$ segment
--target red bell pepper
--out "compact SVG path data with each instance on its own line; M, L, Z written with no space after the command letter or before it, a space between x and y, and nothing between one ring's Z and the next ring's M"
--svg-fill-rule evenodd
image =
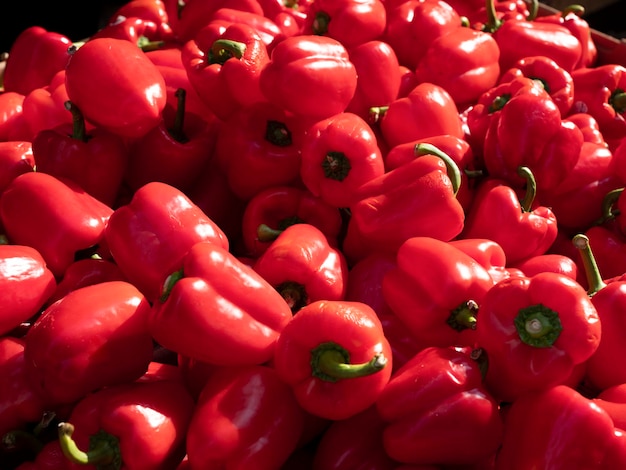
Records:
M618 64L606 64L591 68L586 67L575 70L572 74L574 85L574 103L572 113L580 112L587 113L594 117L605 140L612 150L616 148L626 135L626 118L624 114L626 107L626 67Z
M520 59L507 70L503 70L498 81L500 83L505 83L517 77L527 77L534 80L539 80L546 91L558 107L562 117L567 117L574 101L574 96L573 79L570 73L561 67L553 60L545 56L529 56Z
M305 135L310 122L292 114L270 103L263 101L239 109L218 125L216 142L213 154L217 164L225 174L231 189L241 200L248 201L260 192L274 186L301 186L300 170L301 164L301 151Z
M288 304L294 314L306 305L319 300L328 300L333 301L342 300L345 296L348 273L347 259L338 248L332 246L324 233L313 225L305 223L299 223L286 228L253 263L252 268L278 291Z
M504 426L498 408L499 404L484 386L479 351L454 348L428 347L419 352L397 371L383 390L376 403L377 410L385 423L382 436L384 448L389 456L402 463L417 465L472 465L483 461L495 453L501 444Z
M507 263L516 263L533 256L545 254L556 238L558 228L557 223L557 218L550 208L535 202L536 184L532 172L526 167L520 167L520 174L527 179L526 191L524 197L520 200L516 191L506 181L491 177L483 181L478 188L472 205L465 219L463 233L463 238L485 238L493 240L502 247L506 255Z
M25 430L27 426L38 422L42 417L46 409L45 398L40 396L35 388L31 386L25 367L24 351L25 347L23 338L17 338L3 335L0 339L0 369L3 379L0 385L0 436L4 437L6 433L18 430Z
M332 420L346 419L372 406L390 379L392 368L391 349L375 312L366 304L356 302L323 300L312 303L301 309L283 329L277 340L272 363L280 378L293 388L297 401L304 410L316 416Z
M229 244L226 235L212 220L180 190L170 185L155 181L144 185L134 193L130 202L115 209L107 223L104 235L113 258L127 278L143 292L152 301L158 299L161 294L166 277L181 267L182 259L190 248L197 242L206 241L227 249Z
M292 313L286 301L263 277L224 248L213 243L201 242L193 245L184 257L181 264L182 271L176 272L166 281L163 296L154 303L150 318L150 330L157 343L174 352L195 359L218 365L239 365L262 364L272 358L276 341L281 331L292 318Z
M497 455L496 469L519 470L531 468L542 468L565 469L580 468L597 470L612 468L622 468L626 463L623 433L615 427L611 417L591 400L572 388L564 385L558 385L543 390L527 393L519 397L506 412L504 436L501 447Z
M167 100L164 77L141 49L127 40L112 38L97 38L88 41L78 48L74 48L65 71L65 84L69 98L81 111L87 121L124 137L135 138L142 136L159 123Z
M610 415L616 428L623 430L626 426L626 383L620 383L620 384L608 387L593 396L592 401Z
M69 293L57 302L46 308L29 329L25 338L25 367L30 380L50 407L72 404L90 393L103 387L135 380L146 371L153 355L153 342L148 329L148 317L150 305L145 297L130 283L123 281L110 281L80 288Z
M124 140L118 135L103 128L97 128L87 132L82 112L69 100L65 105L73 118L73 124L59 126L38 132L32 142L32 149L37 171L73 181L89 194L112 208L116 201L126 169L129 154Z
M302 143L300 174L303 183L310 192L332 206L339 208L348 207L357 201L358 195L358 188L385 173L384 162L375 134L367 122L356 114L344 112L317 122L308 129Z
M565 118L566 121L572 122L578 126L583 134L584 142L588 142L600 145L608 148L608 146L600 130L598 122L591 114L578 112L580 113L568 114Z
M476 330L478 345L486 351L489 363L486 375L486 386L499 401L510 402L531 391L548 389L568 380L577 366L588 360L598 347L601 336L601 326L598 313L583 287L566 275L552 272L543 272L530 277L514 277L500 281L487 292L480 306L480 315Z
M89 40L100 38L114 38L126 40L143 50L144 52L165 47L169 42L173 42L173 32L169 24L161 22L157 22L134 16L118 16L112 21L106 24L95 33L89 37Z
M491 239L459 237L447 243L458 249L478 262L490 275L494 283L507 278L523 274L519 269L507 267L506 254L501 245Z
M532 21L537 17L538 5L536 1L516 0L494 0L493 5L496 18L500 21L506 21L513 20L520 21L525 20ZM489 9L492 7L483 0L472 0L469 2L462 0L449 0L450 4L461 14L465 16L469 25L476 29L484 30L487 26L489 19Z
M27 172L15 178L4 191L0 200L0 217L10 243L32 246L43 256L49 269L59 278L74 260L78 253L97 249L104 239L106 225L113 212L111 208L85 192L81 187L69 180L63 180L43 172Z
M21 463L15 470L67 470L68 462L62 452L58 439L53 439L45 443L41 449L37 451L34 460Z
M136 17L159 24L168 24L169 20L169 16L165 4L162 0L131 0L118 6L113 12L109 18L108 22L114 22L118 17L122 16L127 18L132 17Z
M594 247L594 255L599 269L605 279L609 279L621 276L626 272L626 237L619 231L609 225L593 225L583 233L589 238L590 245Z
M575 281L579 281L579 275L578 264L570 257L566 255L557 253L547 253L540 255L534 256L525 259L517 263L511 263L511 268L519 270L524 276L531 277L542 272L554 272L563 274Z
M15 92L26 95L37 88L46 86L55 74L66 68L69 58L68 49L72 44L69 38L59 32L49 31L41 26L35 25L26 28L16 37L11 46L3 74L3 87L5 92Z
M306 223L314 226L323 233L331 245L337 246L343 222L340 210L326 203L303 188L288 186L275 186L259 192L248 201L242 215L242 239L247 255L255 258L262 254L279 235L288 227L297 223Z
M418 85L405 97L394 100L389 106L379 109L373 108L374 118L379 124L383 139L390 147L417 140L439 135L450 135L460 138L464 137L462 122L456 104L450 95L443 87L430 83L425 82Z
M53 273L46 265L44 258L37 250L29 246L5 244L0 244L0 336L5 335L25 321L37 315L54 291L57 284Z
M32 143L29 141L0 141L0 196L4 191L15 178L21 174L34 171L35 162L32 150Z
M260 87L263 94L268 101L294 114L313 119L322 120L345 111L354 96L357 86L357 73L354 64L350 61L348 51L339 41L325 36L299 35L282 40L273 50L270 62L264 67L260 74Z
M259 365L221 368L213 372L201 393L194 410L192 419L187 431L187 454L191 470L214 468L251 468L268 470L281 468L298 444L304 425L304 413L297 402L290 387L281 380L274 369Z
M566 174L574 168L579 157L583 141L582 131L573 123L563 120L557 106L546 91L533 88L533 92L527 93L520 91L510 98L491 121L485 135L483 156L486 169L489 175L509 181L514 187L519 187L526 179L518 174L519 166L526 166L533 172L539 192L551 188L558 184Z
M195 406L193 399L181 382L172 380L140 383L129 383L108 387L91 394L78 402L73 408L68 420L58 424L59 443L72 468L82 468L87 465L97 468L144 469L166 470L174 468L183 459L185 452L185 437Z
M386 12L384 0L315 0L308 10L301 34L326 36L337 40L349 49L356 47L369 41L376 40L384 33L386 26Z
M260 85L260 75L269 61L267 49L260 36L251 26L243 24L233 24L225 29L209 24L194 37L183 45L181 51L181 57L190 82L198 95L218 118L225 120L239 109L264 100Z
M395 51L388 43L378 40L372 40L349 49L349 58L357 70L357 85L355 93L345 111L356 114L365 120L369 120L369 111L371 107L380 106L387 106L399 96L401 81L401 70Z
M393 253L409 238L417 236L426 236L448 241L459 235L463 228L465 216L463 208L455 196L460 183L460 177L458 169L450 157L429 144L419 144L414 148L418 158L367 182L359 190L357 202L350 206L351 216L349 220L343 248L349 259L359 258L367 252L378 251Z
M468 27L459 27L433 40L416 67L415 72L418 82L432 83L442 87L450 94L459 109L463 109L472 104L485 92L494 86L498 81L501 71L498 60L500 53L498 44L491 34Z
M426 347L433 346L474 346L476 339L475 332L478 312L484 297L495 283L487 270L473 258L447 242L430 237L413 237L404 242L398 249L396 259L396 267L387 272L382 281L382 293L388 305L406 326L419 343ZM422 270L420 266L428 266L428 270Z
M0 95L0 142L12 140L19 140L18 135L28 135L26 129L27 125L23 117L23 106L25 95L15 92L3 91Z
M446 2L437 0L404 0L395 2L385 1L387 26L381 39L390 45L396 53L400 64L414 70L432 42L443 35L462 27L462 20L460 14Z
M178 104L173 108L167 104L163 111L163 121L145 135L132 141L129 146L129 156L123 181L133 192L151 181L159 181L177 188L186 193L192 186L201 171L211 158L216 138L216 124L214 120L207 120L203 117L187 111L186 104L186 91L182 88L177 91Z

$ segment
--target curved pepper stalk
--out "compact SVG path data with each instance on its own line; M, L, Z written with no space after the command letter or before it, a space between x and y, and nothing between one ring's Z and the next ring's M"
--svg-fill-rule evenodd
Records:
M321 344L311 351L311 363L312 375L326 381L333 382L340 380L367 376L376 373L385 367L388 362L387 358L382 353L374 355L370 361L357 364L350 364L350 356L347 350L338 344L333 342L328 342Z
M72 437L74 431L74 427L71 423L61 422L58 426L58 432L59 442L64 455L73 463L81 465L93 465L99 470L120 470L122 467L122 461L120 452L118 439L114 436L103 431L93 436L90 441L89 451L80 450Z

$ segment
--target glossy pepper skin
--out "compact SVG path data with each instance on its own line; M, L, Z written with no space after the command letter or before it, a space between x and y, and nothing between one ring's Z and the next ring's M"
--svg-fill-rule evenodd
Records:
M0 195L15 177L27 172L33 172L35 164L34 157L32 151L32 143L29 141L0 141Z
M128 203L115 209L108 221L105 231L106 243L114 259L127 278L141 290L152 302L160 297L166 277L180 268L182 259L192 245L201 241L207 241L228 248L228 239L222 230L196 205L180 190L168 184L155 181L146 184L136 191Z
M533 468L571 469L576 468L595 469L622 468L626 463L624 452L624 439L621 431L616 429L609 414L573 388L563 385L559 385L524 394L517 399L506 412L505 430L502 445L496 460L496 470L519 470Z
M15 178L2 194L0 201L0 216L8 238L12 243L32 246L43 256L49 269L60 279L65 270L74 260L78 252L86 250L96 250L103 241L105 229L113 209L87 193L76 184L68 180L63 180L48 174L39 172L27 172ZM54 231L50 232L50 227L54 227ZM23 214L30 214L26 219Z
M366 304L359 302L321 300L312 303L301 309L283 329L277 341L273 359L273 364L280 378L292 387L298 402L305 411L325 419L336 420L348 418L372 406L391 377L392 365L391 349L375 312Z
M360 45L366 42L377 39L384 33L386 25L386 12L384 0L319 0L312 3L308 11L303 27L302 34L307 34L325 36L336 39L349 49Z
M302 143L310 122L292 114L266 101L262 101L240 109L218 124L214 154L215 162L225 174L230 188L242 201L248 201L258 193L272 186L301 186L300 172Z
M38 171L74 181L89 194L108 206L113 207L117 198L128 162L128 152L125 141L118 135L99 127L88 132L81 111L70 101L66 101L66 109L73 115L73 124L58 126L38 132L32 142L33 157Z
M248 201L242 215L242 241L246 249L246 254L254 258L262 254L285 229L294 224L301 223L307 223L313 225L325 235L331 245L336 246L342 227L342 217L339 209L328 204L306 189L293 186L275 186L259 192Z
M348 52L345 46L337 40L325 36L305 35L298 35L284 39L273 49L270 62L261 70L260 79L261 91L268 101L294 114L317 120L325 119L345 111L354 96L357 85L357 73L354 64L350 61Z
M55 277L51 270L47 267L44 259L37 250L29 246L5 244L0 244L0 335L5 335L25 321L36 315L54 291L57 285Z
M489 362L486 377L486 386L499 401L512 402L528 391L543 390L564 383L578 365L588 360L598 347L601 336L601 323L596 309L582 286L563 274L546 272L529 277L513 277L499 282L487 292L481 305L480 316L476 331L478 344L486 351Z
M281 380L273 368L259 365L221 368L211 374L198 399L187 433L187 453L190 470L226 468L253 468L270 470L280 468L296 448L304 427L304 412L297 402L290 387Z
M224 29L234 24L242 24L250 26L259 35L269 54L270 54L275 46L286 37L281 27L271 19L262 14L230 8L224 6L216 10L212 16L209 25Z
M269 62L267 49L258 33L249 25L235 23L224 30L214 25L208 24L193 39L186 42L181 49L181 57L190 82L197 94L219 119L226 119L239 109L264 100L260 87L261 72Z
M89 393L102 387L135 380L145 372L152 358L153 346L147 323L150 306L147 300L136 287L126 281L111 281L84 287L71 292L57 302L47 307L30 328L25 338L25 366L30 380L49 405L55 407L74 403Z
M404 242L398 249L396 259L396 267L389 270L382 279L382 293L388 305L423 346L473 346L476 340L475 331L478 314L484 296L494 283L487 270L471 257L447 242L429 237L413 237Z
M193 245L184 257L181 265L182 271L176 273L167 281L163 297L155 303L150 314L150 331L159 344L179 354L217 365L241 365L262 364L272 358L276 341L281 331L292 318L292 312L287 303L275 289L249 266L221 247L212 243L201 242Z
M82 399L74 406L68 419L58 424L59 443L68 461L68 469L77 469L92 466L96 468L112 468L128 470L151 469L172 469L183 459L185 452L185 436L194 408L195 402L181 381L172 380L138 383L127 383L102 389Z
M332 206L339 208L349 207L357 201L359 188L372 180L382 176L385 172L383 157L374 132L367 122L356 114L344 112L319 121L311 126L307 131L302 144L300 174L303 183L310 192Z
M521 171L526 176L528 182L522 199L518 196L518 192L505 181L497 178L490 178L483 181L477 190L474 200L465 220L463 234L463 238L485 238L493 240L502 247L506 255L507 263L513 263L521 261L530 257L546 253L556 238L558 229L557 218L550 208L535 202L536 186L532 172L526 167L521 167Z
M9 55L3 74L3 87L5 92L14 92L25 95L37 88L46 86L55 74L66 67L69 59L68 49L72 44L69 38L62 34L54 31L49 31L41 26L35 25L24 29L14 40L9 51Z
M289 304L294 314L306 305L319 300L343 300L346 290L348 267L345 255L336 247L332 246L324 233L312 224L300 223L286 228L267 248L252 265L253 269L275 288Z
M498 408L498 403L484 385L479 356L476 360L471 350L443 347L427 347L418 353L396 372L379 396L376 406L384 425L382 439L387 454L399 462L416 465L471 465L481 462L496 452L501 443L504 426Z
M66 68L65 84L69 98L81 111L87 121L104 128L123 137L136 138L144 135L160 122L162 112L167 101L165 80L156 67L139 47L126 40L113 38L97 38L86 42L80 47L72 51L71 57Z

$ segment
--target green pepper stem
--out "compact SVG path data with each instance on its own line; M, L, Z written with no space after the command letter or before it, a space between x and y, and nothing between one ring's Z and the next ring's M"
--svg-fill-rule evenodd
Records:
M160 40L152 41L148 38L144 36L140 36L137 41L137 46L144 52L148 52L158 50L164 47L165 41Z
M529 13L527 17L526 18L527 21L531 21L535 20L538 14L539 8L539 1L537 0L526 0L526 3L529 3L529 7L528 9Z
M459 190L461 183L461 176L459 168L455 161L447 154L432 144L424 143L417 143L414 149L414 153L416 156L431 155L437 156L443 160L446 166L448 176L452 184L454 195L456 196Z
M274 288L279 292L291 309L292 313L296 313L308 303L309 299L304 285L291 281L285 281Z
M459 306L452 311L446 322L450 327L459 332L468 329L476 329L477 319L478 305L473 299L460 304Z
M186 90L182 88L178 88L175 93L177 100L177 106L172 127L168 129L171 136L179 143L187 143L189 139L184 132L184 124L186 109Z
M502 24L502 22L497 16L495 5L495 0L486 0L486 9L487 19L483 28L483 31L493 33L499 29Z
M356 364L350 364L349 352L346 349L334 342L327 342L319 345L311 351L311 360L310 362L313 376L325 381L334 382L345 379L357 378L367 376L375 373L381 370L387 365L388 361L386 357L382 354L377 354L368 362Z
M331 151L326 154L326 156L322 162L322 167L326 178L338 181L343 181L348 175L351 169L350 159L342 152Z
M556 340L559 336L562 329L562 325L558 313L541 304L536 304L519 310L518 314L515 318L514 323L521 341L530 346L535 347L550 347Z
M619 199L625 188L624 187L618 188L608 192L604 197L602 203L602 216L598 220L593 223L593 225L601 225L607 222L615 219L620 214L620 210L616 208L616 204Z
M562 11L561 14L562 18L565 18L568 14L573 13L578 16L581 17L585 14L585 10L584 6L577 4L567 5Z
M378 123L382 119L389 108L389 106L379 106L377 107L373 107L369 108L368 113L368 119L369 123L373 124Z
M536 195L537 188L536 181L532 172L529 167L521 166L518 169L518 175L526 180L526 189L524 197L520 202L521 207L523 212L531 212L533 203L535 199Z
M71 113L72 117L72 122L73 126L72 131L72 138L78 140L82 142L87 142L88 138L87 137L85 120L82 114L77 106L69 100L64 102L64 107Z
M329 24L331 19L329 14L323 11L319 11L315 16L312 27L313 35L325 35L328 31Z
M590 246L589 239L585 234L576 234L572 239L574 246L579 250L584 268L587 281L589 286L587 292L589 296L593 296L607 285L603 280L596 261Z
M610 105L614 108L615 112L619 114L623 114L626 109L626 92L621 89L616 89L611 95L609 99Z
M264 242L270 242L276 239L284 230L274 229L266 224L260 224L257 229L257 240Z
M167 277L164 283L162 291L159 300L163 304L168 298L174 286L178 281L184 277L184 273L182 269L174 272Z
M266 126L265 139L272 144L279 147L287 147L292 145L292 135L290 131L285 124L279 121L271 120L267 120Z
M209 55L209 62L213 64L217 63L223 65L228 60L232 58L241 59L245 53L246 47L245 43L224 39L217 39L212 46Z
M90 449L86 452L80 449L72 437L74 431L74 427L71 423L61 422L58 426L58 438L63 454L73 463L81 465L107 466L103 468L118 470L121 469L121 457L119 451L119 442L117 438L107 433L101 432L92 438L90 442Z

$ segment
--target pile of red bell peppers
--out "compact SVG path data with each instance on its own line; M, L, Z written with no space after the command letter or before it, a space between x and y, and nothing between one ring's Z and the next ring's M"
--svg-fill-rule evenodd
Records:
M3 469L254 470L619 470L626 464L626 64L602 63L582 7L541 13L533 0L129 0L90 38L71 38L35 25L20 33L5 58L0 110L0 464Z

